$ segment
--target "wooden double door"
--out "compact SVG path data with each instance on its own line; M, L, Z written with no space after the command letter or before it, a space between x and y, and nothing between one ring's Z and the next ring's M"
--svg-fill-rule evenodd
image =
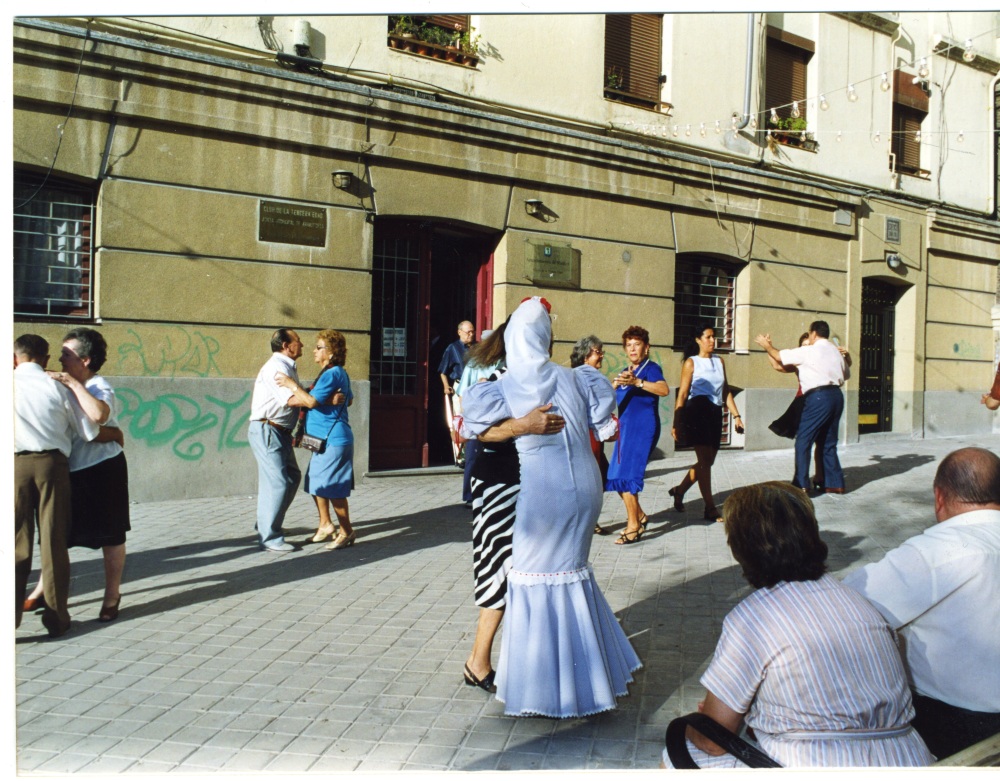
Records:
M445 416L443 387L438 374L438 365L445 347L457 338L457 323L469 319L476 327L477 336L490 325L492 306L492 256L499 236L432 221L381 220L376 223L373 256L370 373L371 386L370 469L374 471L443 465L453 461Z
M859 434L892 431L893 382L895 349L895 308L901 289L876 280L864 280L862 288L862 306L859 384L859 409L858 414Z

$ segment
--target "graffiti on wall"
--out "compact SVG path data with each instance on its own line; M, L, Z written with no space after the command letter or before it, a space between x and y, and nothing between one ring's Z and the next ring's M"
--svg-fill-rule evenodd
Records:
M217 452L248 447L248 441L240 436L249 417L250 391L245 392L238 400L230 402L205 394L203 404L189 396L170 392L146 400L135 389L119 388L116 393L123 409L117 416L131 438L143 442L150 448L170 447L172 453L184 461L196 461L202 458L209 449L214 447Z
M214 359L221 348L218 341L196 329L189 329L182 326L167 326L154 329L144 329L145 338L134 327L127 330L130 340L118 346L117 373L124 375L165 377L188 376L204 377L223 376Z

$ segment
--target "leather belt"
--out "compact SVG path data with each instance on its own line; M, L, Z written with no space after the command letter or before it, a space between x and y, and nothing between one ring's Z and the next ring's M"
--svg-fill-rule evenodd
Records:
M269 419L259 419L257 422L265 423L285 433L290 433L292 432L291 428L286 427L279 424Z

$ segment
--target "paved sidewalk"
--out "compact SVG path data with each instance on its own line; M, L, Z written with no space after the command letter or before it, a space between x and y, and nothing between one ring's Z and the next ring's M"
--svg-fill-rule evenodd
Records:
M283 772L656 768L665 727L674 716L693 710L703 693L697 679L711 657L724 614L748 591L718 525L701 522L703 505L692 491L686 514L674 513L667 489L678 482L687 457L652 462L642 500L650 517L649 532L640 545L616 546L612 542L625 517L619 498L607 494L601 520L614 534L594 539L591 557L599 584L645 664L616 711L584 719L507 718L494 698L461 683L461 669L472 642L477 612L472 600L470 513L460 502L460 476L366 478L349 500L359 542L347 550L328 552L319 544L282 556L257 551L252 530L256 497L134 504L120 619L105 626L96 621L104 585L100 552L74 549L71 607L75 626L62 640L47 640L38 617L28 613L16 635L17 760L21 774L248 771ZM985 434L980 438L867 440L841 449L849 493L815 500L835 575L872 560L933 522L931 483L937 461L956 448L976 444L1000 451L1000 437ZM713 476L717 498L748 482L790 478L792 454L788 451L721 452ZM316 524L312 499L302 493L293 504L285 527L291 542L309 540Z

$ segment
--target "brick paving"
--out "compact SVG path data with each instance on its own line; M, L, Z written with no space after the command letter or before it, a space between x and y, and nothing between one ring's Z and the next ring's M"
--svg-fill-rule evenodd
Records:
M100 552L74 548L70 634L49 641L37 616L27 614L15 637L17 770L27 775L261 771L268 773L375 771L630 769L657 767L665 727L674 716L693 710L703 693L697 680L711 656L723 617L748 590L727 548L721 524L701 522L702 500L689 492L686 514L674 513L668 492L690 459L675 456L651 463L642 502L651 520L643 542L619 547L612 540L625 521L619 498L606 494L601 521L613 534L594 538L591 556L598 582L645 665L616 711L581 719L507 718L495 698L461 683L461 669L472 642L477 612L472 600L470 513L460 502L459 475L365 478L349 501L359 537L355 547L333 553L311 543L284 557L257 551L253 529L255 496L134 504L120 619L107 625L96 622L104 585ZM937 461L953 449L977 443L1000 452L1000 436L930 440L872 439L840 449L850 493L815 500L832 572L841 574L874 559L933 522L931 483ZM791 477L791 451L721 452L712 476L718 500L740 484ZM299 544L311 537L316 523L312 498L299 494L285 523L289 541Z

